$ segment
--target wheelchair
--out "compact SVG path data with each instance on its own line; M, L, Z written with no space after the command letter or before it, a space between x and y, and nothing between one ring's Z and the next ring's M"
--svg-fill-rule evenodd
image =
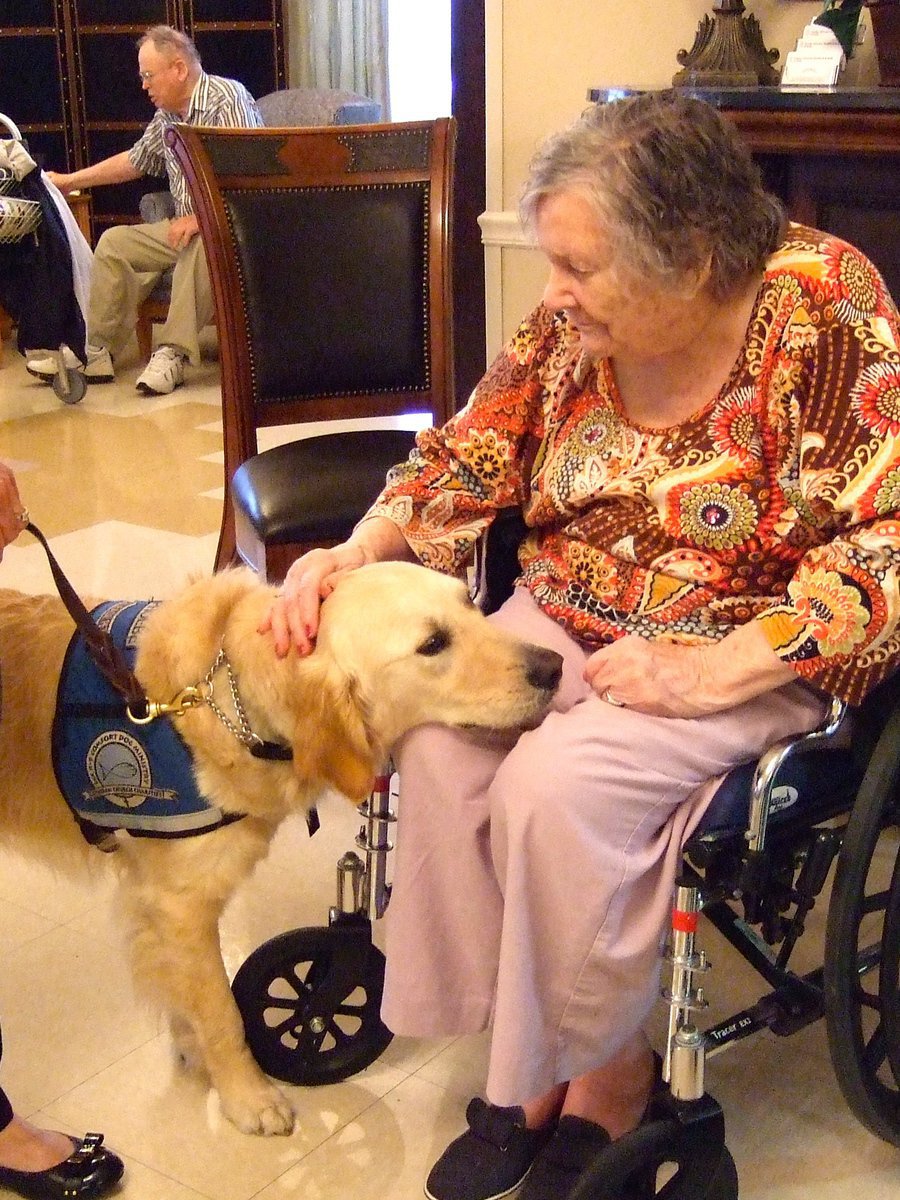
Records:
M835 699L820 729L774 744L759 761L735 768L721 783L699 827L687 842L673 904L673 926L668 951L672 985L663 993L670 1010L661 1084L642 1125L604 1150L581 1179L572 1200L615 1200L621 1196L675 1200L736 1200L738 1177L725 1143L723 1110L704 1089L705 1059L764 1028L784 1038L824 1018L830 1057L842 1093L853 1115L874 1135L900 1148L900 673L895 673L855 711ZM363 822L356 844L337 864L337 900L326 927L290 930L261 945L243 964L232 982L251 1050L265 1072L292 1084L338 1082L374 1062L392 1038L379 1016L385 959L371 941L372 922L383 915L389 899L386 862L394 819L392 779L387 769L360 810ZM752 1004L710 1028L700 1029L708 962L697 942L697 919L701 911L759 976L763 993ZM476 568L478 603L492 612L509 593L518 568L515 552L524 528L518 515L495 520ZM830 883L822 966L801 975L789 965L811 911Z

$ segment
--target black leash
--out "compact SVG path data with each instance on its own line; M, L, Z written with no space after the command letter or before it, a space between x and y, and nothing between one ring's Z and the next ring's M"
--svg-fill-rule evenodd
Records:
M131 712L137 715L145 714L149 708L145 692L119 649L109 634L98 626L69 582L52 552L44 534L30 521L25 528L38 540L44 549L59 595L85 641L89 652L97 667L114 689L123 696Z

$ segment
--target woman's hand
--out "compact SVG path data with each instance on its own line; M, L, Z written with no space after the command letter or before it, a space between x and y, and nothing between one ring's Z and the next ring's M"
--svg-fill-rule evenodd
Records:
M720 641L696 645L685 645L663 640L650 641L635 635L626 636L597 651L588 659L584 669L584 677L596 694L609 703L656 716L693 718L728 709L799 678L791 666L781 660L770 647L759 623L752 621L734 630Z
M611 704L658 716L677 717L697 717L717 710L708 699L708 652L711 647L678 645L670 642L651 641L630 634L593 653L585 664L584 677L598 696Z
M311 550L293 563L286 576L282 590L259 628L260 633L272 632L276 654L285 657L293 644L303 656L312 652L318 628L320 603L331 593L341 576L368 563L392 560L414 560L414 556L398 527L388 517L365 517L349 540L334 547Z
M351 541L334 547L311 550L293 563L286 575L282 590L259 628L261 633L272 631L275 650L279 657L285 657L293 644L303 656L312 652L317 634L321 602L330 594L339 578L346 573L363 565L366 559L362 546Z
M21 533L27 523L28 517L24 506L21 501L13 471L5 464L0 462L0 559L2 559L4 549Z

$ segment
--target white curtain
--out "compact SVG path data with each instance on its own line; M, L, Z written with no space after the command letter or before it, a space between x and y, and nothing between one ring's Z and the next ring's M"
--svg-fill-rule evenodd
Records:
M290 83L294 86L333 88L355 92L381 102L384 121L389 119L389 100L387 70L388 0L290 0L287 5L290 73Z

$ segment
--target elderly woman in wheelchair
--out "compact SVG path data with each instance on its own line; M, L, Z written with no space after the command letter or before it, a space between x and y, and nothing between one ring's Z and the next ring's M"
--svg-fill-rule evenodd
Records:
M550 264L544 301L522 324L460 412L443 429L426 431L346 543L307 553L292 566L269 620L281 653L312 650L320 601L340 574L371 560L409 558L449 573L464 570L480 536L503 510L519 510L525 522L514 593L491 618L564 656L564 674L552 713L510 748L432 726L412 733L395 751L404 794L387 932L383 1021L393 1032L425 1037L492 1029L486 1094L467 1107L468 1127L434 1164L425 1189L432 1200L493 1200L522 1186L523 1199L648 1194L628 1172L608 1191L595 1165L632 1143L652 1110L659 1069L643 1029L658 986L659 953L686 842L691 844L719 899L743 893L777 939L791 942L822 880L795 887L791 872L802 862L817 877L829 852L792 848L777 866L761 867L753 845L719 854L722 833L704 821L717 780L786 738L836 724L844 703L858 707L900 663L900 363L896 310L875 267L837 237L787 223L733 129L706 103L674 94L654 94L595 107L537 153L522 200L523 219ZM690 888L678 929L684 1008L693 1009ZM859 839L871 842L896 813L896 767ZM850 883L844 933L859 933L863 886ZM898 1092L887 1087L882 1116L889 1137ZM880 1053L900 1079L900 1038ZM774 900L759 884L768 870L777 886ZM713 1170L694 1195L711 1194Z

